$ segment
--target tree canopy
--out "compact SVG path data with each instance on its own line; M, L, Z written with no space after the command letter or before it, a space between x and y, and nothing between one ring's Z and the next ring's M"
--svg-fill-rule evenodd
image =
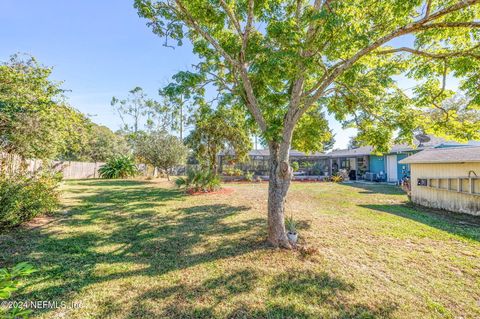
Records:
M78 149L84 140L89 120L82 114L66 104L60 84L49 80L52 69L41 65L33 57L27 56L13 55L9 61L0 65L0 151L12 153L25 157L48 159L64 153L69 149Z
M169 170L177 166L185 163L188 153L188 149L179 138L171 135L164 131L153 131L148 134L144 134L137 139L135 150L137 156L146 163L164 170L169 178Z
M227 151L233 151L233 158L238 161L245 160L252 146L249 131L244 120L244 113L235 108L221 107L213 109L206 105L202 105L195 113L193 122L194 127L186 139L187 144L191 147L197 159L203 165L209 168L210 171L216 173L217 169L217 157L220 152Z
M450 0L363 1L361 5L356 1L314 0L288 0L192 1L174 0L156 1L136 0L135 5L140 15L148 19L151 29L167 41L172 39L181 45L185 37L193 43L193 51L202 59L196 70L222 89L239 97L268 141L292 140L293 128L299 121L319 121L319 126L324 127L324 119L317 114L310 120L301 119L310 115L309 110L318 108L331 113L346 125L356 126L359 130L359 139L367 141L381 150L387 150L395 137L398 142L412 142L414 129L421 128L428 133L461 140L480 137L480 131L471 118L460 116L456 110L443 108L443 101L455 92L448 90L445 82L452 76L460 79L459 90L463 91L467 100L467 109L478 111L480 102L479 85L480 56L479 35L479 0L454 1ZM416 84L407 92L399 84L399 78L413 79ZM439 121L430 117L432 110L440 110L443 120ZM321 144L298 145L311 150L318 150ZM399 38L406 44L398 47L393 40Z

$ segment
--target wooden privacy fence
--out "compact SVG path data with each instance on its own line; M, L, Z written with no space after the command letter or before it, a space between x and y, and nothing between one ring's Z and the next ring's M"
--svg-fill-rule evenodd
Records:
M9 172L14 172L22 168L22 165L28 172L33 173L43 168L45 164L56 172L61 172L64 179L82 179L99 178L100 176L98 171L101 166L105 164L105 162L89 162L67 161L46 161L33 159L23 161L20 157L15 155L0 153L0 168L1 168ZM140 175L145 175L147 171L145 164L138 164ZM8 165L8 167L4 166Z

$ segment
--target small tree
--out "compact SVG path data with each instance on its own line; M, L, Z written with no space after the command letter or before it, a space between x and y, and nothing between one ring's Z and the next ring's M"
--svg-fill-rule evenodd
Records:
M214 110L206 106L202 106L196 113L194 117L195 128L190 133L186 140L187 144L191 147L199 161L205 166L207 166L212 173L217 173L217 157L220 152L227 150L234 150L236 160L244 160L252 146L249 133L242 113L235 109L224 107L220 107Z
M173 167L184 163L188 154L188 150L187 148L180 139L174 136L170 135L163 131L154 131L149 134L145 135L137 140L136 145L136 152L137 156L147 163L155 167L158 167L166 172L168 180L170 180L169 176L169 172Z

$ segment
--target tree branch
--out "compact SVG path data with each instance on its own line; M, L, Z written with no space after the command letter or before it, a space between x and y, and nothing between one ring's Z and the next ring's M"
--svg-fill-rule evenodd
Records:
M326 77L323 81L317 84L318 89L310 98L306 100L304 105L298 116L301 116L314 102L320 98L323 92L333 81L358 60L391 40L400 36L418 31L422 29L426 29L431 28L430 25L434 25L436 24L431 24L426 27L427 23L428 23L453 12L458 11L474 4L480 3L480 0L462 0L448 7L427 16L418 21L405 25L378 39L368 46L360 50L354 55L337 68L332 71L330 75Z
M242 40L242 48L241 57L244 62L245 60L246 56L246 51L248 43L248 38L250 34L253 22L253 20L254 0L248 0L247 19L245 29L243 33Z
M188 11L185 7L181 0L175 0L182 13L185 15L188 24L189 24L199 33L201 34L203 38L209 42L233 67L238 67L238 61L234 60L220 45L210 34L202 29Z
M247 71L244 63L241 63L230 56L210 34L202 29L194 19L185 7L181 0L175 0L179 8L186 18L188 23L206 40L222 55L227 62L231 65L232 69L238 69L240 73L245 91L247 96L247 101L246 105L254 117L259 126L262 131L266 131L267 126L264 118L258 105L253 89L252 85L248 76L248 71Z
M422 31L430 29L452 28L480 28L480 22L476 22L472 21L473 22L445 22L431 23L420 27L415 31Z
M424 17L424 19L428 18L430 15L431 10L432 0L428 0L426 6L426 11Z
M378 51L377 54L389 54L401 52L406 52L417 55L429 58L436 59L443 59L451 57L468 56L478 59L480 59L480 53L478 54L471 52L475 49L480 47L480 44L464 51L459 51L443 53L435 53L423 51L406 47L404 47L393 49Z
M238 21L229 7L224 0L220 0L220 3L222 7L228 16L235 28L239 36L243 35L242 34L242 33L239 21Z

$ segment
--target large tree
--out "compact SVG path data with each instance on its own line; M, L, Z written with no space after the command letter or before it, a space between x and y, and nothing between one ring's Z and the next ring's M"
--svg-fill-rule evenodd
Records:
M78 149L84 140L89 123L88 119L82 114L66 104L60 84L50 80L52 69L44 66L37 62L35 58L29 56L13 55L10 60L0 65L0 151L19 155L25 158L33 158L50 159L71 149Z
M284 225L285 199L292 175L288 160L295 128L312 109L320 108L334 114L337 120L354 125L359 129L359 139L375 145L378 151L386 151L394 140L412 142L414 129L421 127L427 132L459 139L479 137L479 126L472 122L475 118L458 116L455 108L443 108L443 100L452 95L446 84L450 74L461 80L459 90L464 91L470 110L479 107L480 36L480 0L367 0L363 1L347 0L338 1L332 0L135 0L135 6L141 16L147 19L152 30L164 39L172 38L179 44L188 37L201 61L199 69L219 86L242 100L249 115L257 124L270 150L270 173L268 211L269 241L274 245L289 248ZM406 92L399 84L400 78L409 78L417 82L412 91ZM439 110L443 116L432 123L430 115L433 109Z
M73 144L67 148L66 151L57 158L63 160L82 161L103 162L117 155L126 155L130 153L130 149L125 136L121 132L115 133L106 126L90 123L86 129L85 133L81 135L82 139L81 143Z

